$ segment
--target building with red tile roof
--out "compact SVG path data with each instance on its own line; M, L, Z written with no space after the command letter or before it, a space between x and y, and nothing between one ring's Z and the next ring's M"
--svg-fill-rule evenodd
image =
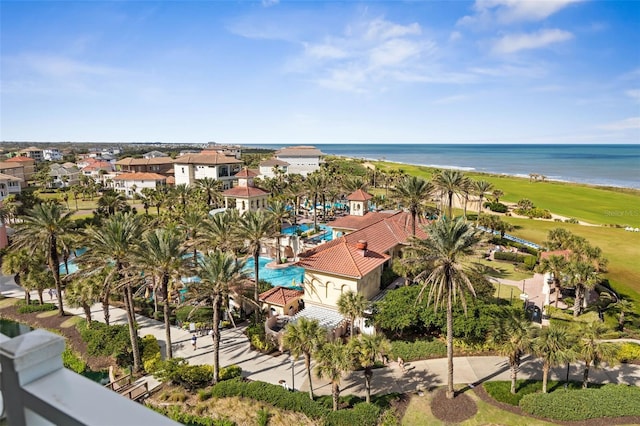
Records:
M292 315L298 311L298 301L304 296L304 292L300 290L278 286L276 286L264 292L259 295L259 300L264 303L270 313L277 315Z
M195 185L197 181L206 178L211 178L222 182L223 189L227 189L233 186L233 181L237 180L234 175L240 171L243 162L237 158L225 155L219 152L209 152L203 153L186 154L179 157L174 160L174 175L176 179L176 185L184 184L189 185Z
M23 176L17 176L23 178L26 186L26 182L33 179L33 175L35 174L35 166L36 160L25 156L16 156L7 160L6 159L6 163L13 163L17 164L22 165L23 169Z
M254 211L266 208L269 192L263 190L254 186L254 179L257 175L257 173L245 167L234 176L238 179L238 185L226 190L222 193L225 200L225 208L232 208L234 203L236 209L242 214L247 211Z

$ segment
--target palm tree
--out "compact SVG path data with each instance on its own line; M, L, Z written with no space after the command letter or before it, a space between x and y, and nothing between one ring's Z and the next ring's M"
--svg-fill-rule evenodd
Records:
M240 218L238 226L238 232L241 238L247 242L248 250L254 261L254 277L255 281L254 292L254 303L259 304L258 286L259 280L259 265L260 243L262 239L273 234L274 225L268 213L264 211L246 211Z
M454 194L461 192L466 185L467 181L462 172L455 170L447 169L433 176L433 183L436 189L442 193L447 195L448 205L448 218L452 218L453 198Z
M583 377L583 388L587 388L589 371L592 364L595 369L599 367L601 362L611 363L616 361L617 349L616 344L602 341L603 337L610 330L603 324L597 321L589 323L582 323L579 332L579 339L576 351L578 359L584 362L585 366Z
M282 226L283 222L287 220L290 216L290 214L286 204L281 201L271 201L269 204L269 208L268 210L274 223L273 226L273 230L275 234L276 240L276 263L278 264L282 263L280 253L280 238L282 234Z
M349 347L338 341L325 344L318 350L315 356L316 362L315 373L320 378L325 378L330 380L332 385L332 389L333 411L337 411L340 391L340 383L342 374L350 369L351 365L351 359Z
M373 374L373 368L377 360L379 360L389 352L391 348L390 342L380 333L375 335L361 335L356 339L350 340L351 352L354 358L355 364L364 370L365 385L366 393L366 402L370 404L371 385L371 381Z
M547 258L541 259L540 263L538 267L538 272L543 273L548 272L552 273L556 296L555 303L555 307L558 308L558 302L561 296L562 282L562 276L567 272L569 264L564 256L551 255Z
M408 176L395 187L392 192L392 196L406 207L411 214L412 220L412 235L416 236L416 218L423 210L425 202L429 200L433 191L433 185L423 179L413 176Z
M206 213L194 208L189 208L179 217L179 227L185 234L187 240L186 244L192 251L193 256L192 264L194 268L197 264L197 248L202 242L202 236L201 234L207 219L207 213Z
M339 313L345 316L350 322L350 336L353 337L354 333L354 322L356 318L363 316L364 312L367 307L368 303L364 296L349 290L349 291L342 293L337 300L337 305Z
M174 197L178 200L183 209L186 208L186 204L188 199L191 194L191 188L186 184L178 184L173 189L173 193Z
M597 272L594 266L590 263L579 260L574 260L569 265L569 281L575 285L575 297L573 311L574 318L577 318L582 312L586 297L587 292L594 288L598 280Z
M84 311L87 327L91 327L92 318L91 311L91 306L100 301L103 284L104 280L109 273L106 271L86 278L78 278L73 280L67 286L65 290L65 298L69 306L74 307L81 307Z
M288 324L283 335L283 346L289 350L294 358L296 358L303 354L307 373L307 377L309 384L309 397L313 401L313 389L311 373L311 356L327 341L327 331L319 325L318 320L312 320L302 317L295 321Z
M517 375L519 371L519 367L523 356L532 350L533 342L533 336L531 324L528 320L521 315L513 315L497 321L490 335L490 340L496 345L499 354L507 357L510 368L511 378L511 393L515 395L516 389Z
M53 274L58 296L62 294L62 284L59 271L58 242L60 237L69 232L72 228L72 222L70 218L72 211L62 215L61 207L57 204L49 203L42 203L36 205L33 209L29 210L26 215L22 217L22 222L16 225L18 231L15 236L15 246L19 248L31 248L32 252L37 247L42 247L50 270ZM60 316L64 316L64 311L62 298L58 297L58 311Z
M210 217L204 222L204 226L202 239L204 246L213 247L217 247L224 251L230 251L236 254L243 245L243 241L239 239L237 230L238 226L239 218L238 210L234 209L230 209Z
M499 203L500 199L500 198L504 196L504 192L502 190L498 189L494 189L492 192L492 195L494 198L495 203Z
M322 175L318 174L310 174L305 181L304 184L308 197L312 199L312 208L314 219L314 229L318 228L317 227L317 211L316 207L318 199L318 197L321 193L324 186Z
M129 205L125 197L122 193L111 190L104 193L98 200L98 211L104 213L106 217L114 214L119 211L124 212L128 211Z
M628 300L624 299L619 299L614 305L615 309L619 312L618 323L618 330L622 332L624 331L625 319L625 314L628 312L633 312L634 308L633 303Z
M489 182L485 180L478 180L480 181L475 181L474 185L475 193L479 197L478 212L478 216L476 220L476 225L480 217L481 211L482 213L484 195L489 192L493 189L493 185Z
M186 300L201 303L210 303L213 309L213 336L213 352L214 358L213 362L214 372L213 384L218 383L220 365L219 361L220 331L219 327L221 315L222 303L230 292L237 294L249 278L243 273L243 262L238 262L233 254L216 249L216 250L201 257L198 262L197 271L201 281L190 284Z
M220 197L222 188L222 181L216 179L211 177L206 177L196 181L199 189L204 192L206 196L206 200L207 206L211 206L213 200L216 204Z
M129 330L133 359L133 369L135 373L141 369L141 363L131 284L134 274L130 269L136 242L140 240L142 229L140 217L127 213L117 213L103 221L99 228L88 228L86 237L87 252L82 256L78 260L86 274L96 274L107 268L111 268L103 289L103 308L105 315L105 323L109 321L109 297L111 281L115 281L122 289Z
M169 280L173 278L179 280L182 272L187 269L186 250L182 236L175 228L165 228L146 232L134 252L133 264L155 276L160 277L161 292L164 301L163 306L163 311L166 339L166 359L172 358L172 350L170 326L171 307L169 293Z
M52 276L44 264L43 257L39 257L34 260L33 266L29 270L23 281L23 286L30 290L35 289L38 294L39 303L42 305L44 303L43 298L43 292L47 289L54 287L55 283Z
M453 385L453 305L459 296L466 314L466 307L465 290L475 295L475 290L460 262L461 257L471 254L480 240L478 232L461 220L453 220L449 218L443 218L424 228L430 238L423 240L413 238L411 249L421 258L426 260L425 268L430 266L434 268L425 270L415 278L423 280L423 286L420 292L420 298L427 287L429 286L428 303L433 302L436 312L442 304L446 304L447 328L448 384L446 395L450 399L455 396Z
M14 275L16 283L24 289L25 295L25 303L28 305L31 301L29 284L26 279L27 275L31 269L38 266L38 262L43 261L37 256L33 256L26 247L21 249L10 251L6 254L2 260L2 272L7 275Z
M534 339L533 346L533 353L542 359L543 363L543 379L542 392L546 394L549 371L551 367L569 362L574 359L574 353L572 350L573 343L570 335L565 327L553 323L548 327L542 328L539 335Z

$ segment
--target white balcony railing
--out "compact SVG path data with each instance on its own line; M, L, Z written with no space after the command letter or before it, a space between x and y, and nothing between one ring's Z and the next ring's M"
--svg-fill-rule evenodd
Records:
M35 330L12 339L0 334L0 381L2 416L11 426L36 425L136 425L175 426L177 423L90 380L63 367L61 355L66 345L62 337L43 330Z

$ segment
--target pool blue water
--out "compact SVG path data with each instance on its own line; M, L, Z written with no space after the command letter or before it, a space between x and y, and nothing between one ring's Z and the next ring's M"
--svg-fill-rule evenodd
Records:
M282 229L282 233L286 235L292 235L298 230L302 232L305 232L313 228L313 224L309 223L307 224L302 224L295 226L289 226ZM332 228L326 225L318 225L321 230L321 235L313 238L314 241L328 241L332 240Z
M259 260L259 279L267 281L273 286L280 286L290 288L297 287L299 289L304 278L304 269L297 266L289 266L285 268L271 269L266 267L267 264L273 261L273 259L260 257ZM249 258L245 265L245 270L253 278L255 278L253 273L254 263L253 258Z

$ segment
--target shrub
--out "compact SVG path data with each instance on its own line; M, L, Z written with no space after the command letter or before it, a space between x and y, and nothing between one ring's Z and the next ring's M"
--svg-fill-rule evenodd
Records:
M508 207L506 205L499 202L486 202L483 207L489 208L491 211L501 213L505 213L508 211Z
M73 371L77 373L81 374L85 371L87 366L85 361L78 356L68 347L66 347L62 354L62 359L64 367Z
M418 340L413 342L399 341L393 341L391 346L390 355L391 359L401 358L406 362L430 358L446 356L446 344L438 340L427 341L425 340Z
M534 269L537 262L537 261L536 257L532 256L525 256L524 259L524 264L527 269L528 270L532 270Z
M621 362L626 363L634 361L640 361L640 345L630 342L626 342L621 344L617 354L617 359Z
M526 216L530 218L537 218L550 219L552 218L551 214L548 210L537 207L526 209L528 208L519 208L514 210L515 213L519 215Z
M131 359L129 330L127 325L108 325L95 321L89 327L83 322L77 326L83 341L87 343L87 354L94 356L114 356L118 361L119 365L126 365L130 363Z
M31 304L27 305L24 300L19 300L16 304L18 307L17 312L21 314L25 314L37 312L41 312L52 311L57 309L56 305L51 303L47 303L41 304L37 301L31 301Z
M261 409L257 411L256 421L259 426L267 426L269 421L270 415L270 414L268 410L264 408Z
M158 363L156 371L152 374L161 381L170 381L175 384L183 387L190 391L202 388L210 384L213 380L213 367L210 365L189 365L186 360L179 358L174 358Z
M220 368L219 373L219 379L220 381L233 379L239 377L241 377L242 372L242 368L236 365L231 365L229 366Z
M513 262L524 263L525 261L525 255L509 252L496 251L494 254L494 259L499 260L511 261ZM535 257L534 260L535 262Z
M608 384L598 389L565 390L561 389L548 394L537 393L524 396L519 403L520 407L527 413L537 416L564 421L576 421L596 418L611 417L634 416L640 415L640 388L633 386Z
M361 426L376 426L380 412L380 408L373 404L359 403L354 406L352 410L345 410L333 411L329 413L325 420L325 426L352 426L356 425Z
M145 335L141 340L142 345L141 356L144 370L149 373L153 372L157 369L159 364L162 360L160 347L155 336L151 335Z
M400 276L391 268L387 268L382 272L381 283L381 288L385 288L386 287L390 284L397 278Z
M175 310L175 314L177 323L180 324L187 322L199 322L211 324L213 315L213 309L209 307L202 307L184 306Z
M226 419L214 419L210 417L204 417L182 412L181 407L176 405L167 407L157 407L149 405L150 408L159 413L179 423L192 426L233 426L237 425L233 421Z
M566 223L577 224L579 223L578 219L574 218L569 218L565 220Z

